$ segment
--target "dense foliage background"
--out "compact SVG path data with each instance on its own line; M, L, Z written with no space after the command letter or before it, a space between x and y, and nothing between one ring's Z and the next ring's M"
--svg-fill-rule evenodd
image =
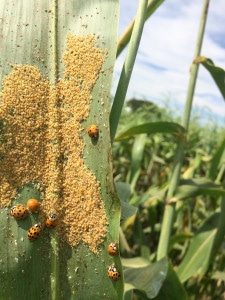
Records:
M158 134L141 134L122 140L114 142L113 148L114 166L114 178L116 183L123 182L129 184L129 203L138 208L137 214L121 222L123 232L121 240L121 255L126 258L141 257L148 259L152 262L156 262L156 255L165 203L165 194L172 169L177 137L160 133ZM170 241L169 256L175 270L186 256L192 240L199 235L199 232L206 232L206 240L211 233L218 219L218 214L221 198L217 194L206 195L208 194L191 193L187 190L180 190L180 199L177 198L175 220ZM217 125L216 119L202 119L198 111L194 111L190 124L185 150L185 157L181 177L185 180L202 179L205 187L207 179L209 179L218 149L224 142L224 133L222 128ZM193 271L184 284L189 299L223 299L224 283L219 272L223 272L225 263L224 254L225 249L223 242L204 276ZM176 112L171 108L161 108L149 101L133 99L126 102L119 125L118 134L133 126L150 122L171 121L179 121ZM206 255L205 248L198 246L195 250L198 257ZM224 173L219 177L217 172L216 183L224 183ZM140 297L140 299L144 299L143 293Z

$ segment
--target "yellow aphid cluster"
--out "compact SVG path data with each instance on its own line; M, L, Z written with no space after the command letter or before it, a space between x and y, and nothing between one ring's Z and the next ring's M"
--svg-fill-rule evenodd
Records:
M17 189L30 182L34 182L43 187L42 196L43 200L40 215L45 215L56 211L58 219L56 230L72 247L83 241L94 253L98 253L97 248L102 241L106 233L106 214L101 198L100 186L92 172L85 165L82 157L85 145L81 135L83 129L81 123L89 114L89 104L91 100L91 91L97 79L107 54L95 46L96 41L93 36L79 37L68 35L66 50L63 57L65 68L64 78L58 81L57 86L52 86L40 73L36 67L28 65L16 65L3 82L0 97L0 206L11 206L11 199L16 196Z

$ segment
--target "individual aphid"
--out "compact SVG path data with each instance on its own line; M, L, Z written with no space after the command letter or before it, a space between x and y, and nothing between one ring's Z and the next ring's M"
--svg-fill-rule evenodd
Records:
M40 208L40 204L41 205L39 201L33 198L32 198L28 200L27 203L27 208L30 213L35 213L39 212Z
M92 138L94 138L94 139L98 137L99 131L98 127L97 126L97 125L92 124L94 125L90 125L87 130L88 135Z
M28 231L27 236L30 241L35 241L40 235L42 231L41 225L40 224L36 224L32 226Z
M113 256L117 256L118 254L118 244L114 242L111 242L108 246L107 250L108 250L109 255Z
M107 273L108 277L114 281L116 281L120 278L120 274L117 270L114 264L112 264L112 265L108 267L108 271Z
M57 215L53 213L51 213L46 220L45 225L46 223L46 227L50 228L55 226L57 221Z
M12 216L16 219L19 220L23 220L28 216L28 212L26 207L20 204L18 204L12 207L10 212L11 216Z

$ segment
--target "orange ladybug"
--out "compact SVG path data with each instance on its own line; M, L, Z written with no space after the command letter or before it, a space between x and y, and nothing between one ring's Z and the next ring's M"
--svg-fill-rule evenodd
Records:
M46 225L46 227L50 228L55 226L57 221L57 215L52 213L50 214L49 214L48 218L47 218L45 223Z
M10 215L14 217L14 218L18 220L22 220L26 218L28 216L28 212L26 207L20 204L19 204L17 205L16 205L11 208Z
M92 138L96 139L97 138L99 133L99 129L98 129L97 125L93 125L95 124L91 125L90 125L87 130L88 135Z
M118 254L118 244L114 242L111 242L108 246L107 250L108 250L109 255L113 256L117 256Z
M114 281L115 281L119 280L120 276L120 274L117 270L114 264L108 267L108 271L107 273L108 277Z
M28 230L27 236L30 241L35 241L40 235L42 231L41 225L39 223L34 225Z
M40 205L41 205L39 201L33 198L32 198L28 200L27 203L27 208L30 213L38 213L40 209Z

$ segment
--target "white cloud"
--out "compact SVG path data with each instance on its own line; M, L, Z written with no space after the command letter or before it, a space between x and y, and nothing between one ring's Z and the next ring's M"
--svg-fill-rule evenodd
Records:
M189 0L170 0L163 3L150 18L146 23L139 50L133 71L127 95L127 99L134 96L147 99L157 101L157 103L165 101L165 95L169 94L173 101L184 104L189 80L189 71L193 58L202 11L203 1ZM212 59L215 64L225 69L225 41L223 37L225 33L224 0L218 0L210 2L207 24L201 54ZM209 73L200 65L194 100L194 104L201 107L206 107L214 113L224 117L225 103L219 91ZM119 33L120 35L135 15L138 4L138 0L121 0L121 12ZM121 71L125 56L125 51L118 59L115 66L114 91L117 83L118 77Z

